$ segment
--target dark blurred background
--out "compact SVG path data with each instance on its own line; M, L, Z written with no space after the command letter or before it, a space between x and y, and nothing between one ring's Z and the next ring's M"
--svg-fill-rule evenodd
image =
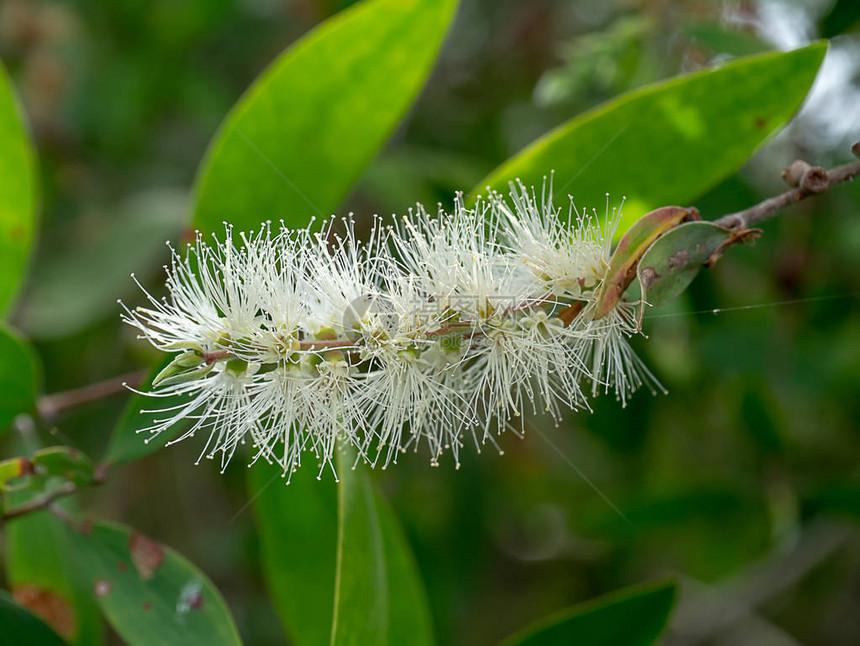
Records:
M594 414L570 414L559 429L538 418L541 431L502 438L505 454L465 452L463 469L429 469L427 455L411 455L377 478L405 526L429 592L440 644L490 644L556 609L632 583L674 573L685 587L666 643L860 644L860 536L850 525L860 514L860 189L856 183L797 206L767 225L757 245L734 249L674 304L648 314L640 350L670 394L638 393L624 410L611 397L597 400ZM47 393L81 386L153 363L152 351L119 323L118 296L134 304L140 298L128 274L134 270L148 285L159 285L166 240L180 237L195 169L221 119L253 79L292 41L350 2L342 0L128 0L122 2L5 0L0 5L0 56L10 69L31 120L42 169L42 220L38 252L13 322L38 345ZM847 161L851 142L860 138L860 4L854 0L731 2L660 0L556 1L465 0L431 80L412 111L342 207L362 217L405 210L412 202L449 202L455 189L468 190L490 170L550 127L634 87L738 56L799 45L821 36L834 40L808 104L788 129L767 143L743 170L695 202L705 218L718 217L783 189L778 172L797 156L825 166ZM221 477L212 463L193 466L199 447L192 440L111 474L111 485L84 495L85 507L103 516L122 520L182 551L222 589L248 644L282 644L283 635L258 569L258 544L250 512L241 459ZM98 457L127 398L123 395L67 413L57 421L52 442L73 444Z

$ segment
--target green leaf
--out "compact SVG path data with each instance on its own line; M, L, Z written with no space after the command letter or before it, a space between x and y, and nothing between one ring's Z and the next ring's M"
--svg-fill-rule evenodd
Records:
M410 546L393 510L380 494L376 494L375 498L382 539L382 552L385 556L385 565L387 574L388 614L387 643L393 646L406 643L422 646L429 646L433 644L433 623L426 591L417 563ZM359 477L368 478L367 473L361 473Z
M36 472L41 475L58 477L74 483L78 486L86 486L94 481L94 468L91 460L82 452L74 448L62 446L56 446L36 451L33 456L32 463Z
M83 581L79 555L73 547L71 531L56 518L47 512L35 512L13 520L4 526L6 572L16 600L47 622L58 634L71 643L89 646L103 643L102 626L98 609Z
M341 480L339 487L338 516L337 566L334 595L335 603L331 637L331 645L370 644L432 644L432 628L427 602L413 558L391 510L375 492L365 467L351 468L353 458L340 454L338 463Z
M14 481L27 476L33 473L33 462L27 458L21 457L17 457L1 461L0 464L0 492L5 491L12 491L19 487L14 483L10 484L10 481Z
M676 585L673 581L631 587L570 608L537 623L506 641L506 646L546 646L575 644L579 646L613 646L617 644L628 646L647 646L656 643L664 629L675 601Z
M629 196L624 208L625 216L619 233L646 212L668 203L689 203L739 168L768 135L786 123L799 107L814 80L826 50L826 43L816 43L806 48L739 59L722 66L641 88L577 117L544 136L500 166L475 188L478 193L488 186L506 192L507 182L518 177L527 185L540 185L543 177L555 169L554 193L574 195L577 203L587 207L603 205L608 191L616 201L623 195Z
M341 476L338 505L337 569L335 583L335 600L331 641L332 645L351 644L377 644L385 642L388 610L387 577L382 533L374 495L369 478L363 477L363 471L353 471L346 462L352 458L348 457L337 460Z
M44 646L61 646L65 643L48 625L35 615L16 603L12 597L4 591L0 591L0 626L2 626L3 643L24 645L29 644Z
M641 257L657 239L681 223L692 218L698 218L698 212L694 209L672 206L657 208L634 223L621 239L613 252L607 273L598 296L594 318L598 319L607 315L615 306L628 288L636 274L636 268Z
M194 225L203 230L218 231L225 220L242 229L252 228L265 220L283 218L289 226L304 226L312 215L326 217L337 207L410 106L430 70L456 8L457 0L365 0L322 24L281 55L249 89L223 123L211 145L197 178Z
M293 641L299 646L355 643L394 644L432 644L432 626L427 600L414 558L390 508L375 491L364 467L353 471L345 464L340 464L341 482L336 485L329 477L319 482L312 466L307 464L295 473L286 487L278 470L259 465L250 470L250 482L262 542L263 568L277 608Z
M179 434L183 427L182 422L157 435L138 432L154 424L152 423L166 415L142 411L169 408L190 402L189 397L180 395L158 398L149 397L135 393L130 399L111 436L104 460L107 465L122 464L142 458L154 453ZM142 383L142 388L146 389L154 380L174 359L174 355L168 355L159 363L154 366Z
M262 551L262 569L273 600L288 633L296 646L328 646L330 642L337 546L337 485L330 476L318 481L314 464L305 464L293 474L289 485L285 485L279 469L258 463L249 470L249 493L253 498Z
M37 198L37 174L35 158L26 128L24 116L5 69L0 64L0 176L3 182L0 192L0 315L6 311L18 289L32 246L36 224Z
M666 233L650 246L640 259L637 269L637 276L642 289L643 299L653 307L657 307L671 301L682 293L697 275L705 261L726 241L732 236L731 232L709 222L700 221L685 223Z
M91 484L95 478L93 465L90 459L80 451L70 447L58 446L36 451L31 459L20 457L10 459L0 462L0 492L26 492L33 494L47 490L50 484L64 485L69 482L81 487ZM5 500L7 510L12 504L12 500Z
M37 371L35 365L35 355L22 339L0 323L0 436L4 433L18 414L29 412L34 409L37 389Z
M220 594L200 570L176 552L124 526L99 522L74 535L79 557L86 566L88 582L106 619L123 640L132 646L156 644L213 645L242 644L229 610Z
M176 241L187 224L188 210L188 194L183 191L154 189L130 198L118 206L109 219L86 219L78 229L67 234L68 243L65 248L40 256L27 290L22 299L16 321L33 338L55 338L73 334L100 320L118 315L117 298L128 299L131 304L139 303L145 298L129 275L135 271L141 281L160 273L169 253L165 241Z

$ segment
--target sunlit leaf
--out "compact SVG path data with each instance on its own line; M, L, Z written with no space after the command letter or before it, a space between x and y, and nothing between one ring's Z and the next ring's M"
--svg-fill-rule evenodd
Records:
M36 194L37 176L36 163L25 125L25 120L5 69L0 64L0 176L2 183L0 194L0 314L5 312L17 291L31 250L36 224L37 199Z
M676 585L673 581L628 588L584 603L546 618L506 641L505 646L547 646L575 644L579 646L614 646L619 643L628 646L649 646L656 643L664 629L675 601Z
M578 204L588 208L603 205L608 191L615 202L627 195L621 232L644 213L665 204L688 204L744 164L758 145L770 134L785 124L798 109L812 84L825 53L827 44L817 43L806 48L739 59L715 68L662 82L633 91L569 121L536 141L495 170L474 189L482 192L487 185L506 192L507 182L518 177L527 185L540 185L544 176L555 170L554 191L556 195L572 194Z
M11 491L17 488L14 484L15 481L25 477L33 472L33 464L30 459L22 457L17 457L0 461L0 491Z
M289 486L285 486L279 469L257 464L249 470L249 495L253 498L262 550L262 569L276 608L290 636L297 646L320 646L330 644L337 546L337 486L330 475L317 481L314 465L306 464L293 475Z
M253 84L222 124L199 171L194 225L203 230L218 231L225 220L247 230L263 221L283 218L290 226L304 226L312 216L326 217L337 207L412 103L432 65L457 5L456 0L365 0L322 24L279 57Z

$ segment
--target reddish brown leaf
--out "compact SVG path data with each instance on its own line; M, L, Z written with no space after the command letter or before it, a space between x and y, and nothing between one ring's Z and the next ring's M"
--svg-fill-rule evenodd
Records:
M607 315L618 303L636 275L637 264L642 256L657 239L668 231L686 221L699 219L697 209L674 206L667 206L655 210L645 215L630 227L615 248L610 261L610 266L599 293L594 319L600 319Z

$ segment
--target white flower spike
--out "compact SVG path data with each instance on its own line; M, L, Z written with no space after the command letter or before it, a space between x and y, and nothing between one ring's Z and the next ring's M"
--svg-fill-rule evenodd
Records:
M241 443L251 443L255 459L278 463L289 478L309 450L317 458L321 472L330 467L338 444L352 446L359 460L384 467L397 460L398 454L426 443L433 466L449 451L456 465L466 435L479 447L507 429L517 430L520 415L547 412L558 422L563 409L589 408L581 384L591 382L590 395L612 390L623 403L636 387L657 382L632 351L627 339L638 331L635 304L621 302L606 316L594 321L593 308L609 267L611 240L621 209L607 210L604 222L570 205L567 215L553 205L551 179L539 197L520 183L511 185L510 200L493 191L468 209L458 194L452 212L431 217L420 204L390 226L375 218L368 244L358 242L351 216L343 220L344 232L336 233L333 219L316 232L263 225L259 231L240 235L238 244L229 225L224 240L207 244L200 234L181 256L176 250L166 271L169 296L159 301L144 290L149 305L125 310L122 318L158 349L178 354L153 383L152 397L180 397L183 404L155 410L156 420L141 431L155 435L183 422L190 425L174 442L201 432L210 434L201 457L219 458L223 470Z

